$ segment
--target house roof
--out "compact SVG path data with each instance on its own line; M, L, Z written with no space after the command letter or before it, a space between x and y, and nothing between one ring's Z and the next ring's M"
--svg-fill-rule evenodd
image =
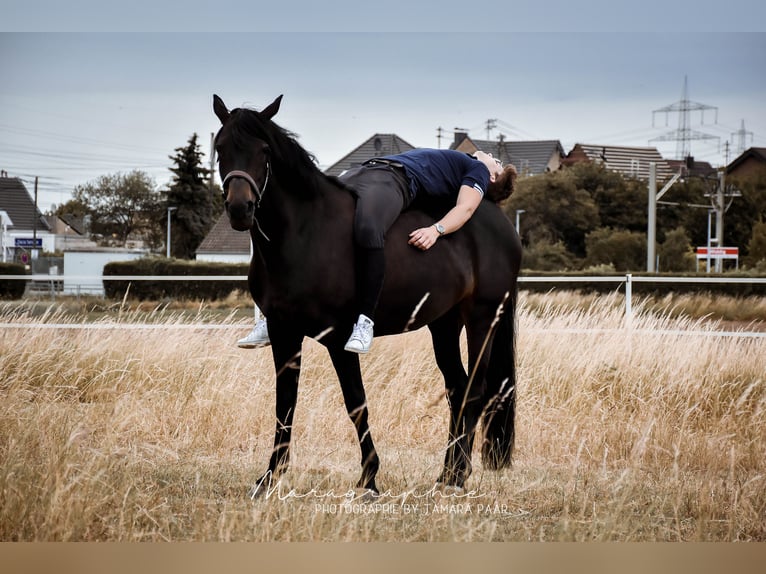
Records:
M691 163L684 160L665 160L674 173L681 169L686 169L686 175L696 177L708 178L717 176L718 171L709 162L697 161L692 159Z
M235 254L250 253L250 234L247 232L241 232L233 229L225 212L223 212L218 219L205 238L196 250L196 254Z
M729 164L726 169L727 173L731 173L741 166L745 162L750 159L754 159L758 162L766 163L766 148L760 147L751 147L746 150Z
M474 140L461 132L457 132L455 140L449 148L468 153L473 153L479 150L490 153L496 158L500 159L504 164L511 163L515 166L520 174L527 175L537 175L549 171L552 157L560 158L564 156L564 151L561 143L557 140L523 141L491 140Z
M633 147L611 146L577 143L562 162L566 165L584 161L603 164L609 169L620 173L625 176L645 180L649 180L649 164L653 162L656 164L657 181L665 181L676 173L655 147Z
M399 154L416 148L395 134L382 134L376 133L337 162L326 169L325 174L330 175L337 176L347 169L361 165L364 162L375 157Z
M0 210L6 211L13 224L8 229L32 232L35 228L39 231L50 231L50 227L35 204L33 200L20 178L12 177L0 177Z

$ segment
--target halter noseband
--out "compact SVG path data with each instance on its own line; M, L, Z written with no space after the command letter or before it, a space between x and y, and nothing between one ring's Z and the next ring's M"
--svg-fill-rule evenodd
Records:
M266 174L262 189L256 182L247 172L240 170L233 170L224 176L222 183L224 199L226 199L226 191L228 183L235 178L241 178L248 182L257 197L256 210L259 208L269 180L270 172L270 163L266 162ZM270 241L269 237L265 234L261 227L254 210L253 215L253 219L259 232L268 241Z
M250 175L250 174L245 171L239 170L234 170L226 174L223 180L222 185L224 192L224 196L225 196L228 183L235 178L241 178L248 182L257 197L257 207L259 207L268 183L270 174L270 165L267 161L266 166L266 175L262 189Z

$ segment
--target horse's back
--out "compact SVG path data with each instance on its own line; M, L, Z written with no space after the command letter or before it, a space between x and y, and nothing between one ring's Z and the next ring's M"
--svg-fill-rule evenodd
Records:
M433 214L418 210L411 210L402 214L388 232L386 243L386 277L376 319L376 333L398 333L408 323L412 329L428 324L454 307L468 300L479 300L500 303L507 292L514 290L519 268L521 248L518 236L509 219L496 204L484 200L470 220L459 231L439 239L431 249L423 252L407 244L408 236L412 230L432 224L435 220Z

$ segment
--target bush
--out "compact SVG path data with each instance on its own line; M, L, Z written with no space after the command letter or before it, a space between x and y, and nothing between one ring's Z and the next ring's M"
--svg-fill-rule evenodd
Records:
M524 249L522 257L522 267L525 269L532 269L542 271L552 271L573 269L576 268L574 257L566 248L563 242L553 243L541 241L531 245Z
M600 228L589 233L586 237L586 265L592 266L599 265L613 265L617 271L639 270L645 268L646 254L646 236L641 233L622 230L613 230L609 228Z
M691 246L690 240L688 235L683 227L679 227L667 233L664 241L659 248L659 259L661 271L692 271L695 267L695 256Z
M18 299L22 297L25 291L27 281L22 279L0 279L0 299ZM22 264L12 263L0 263L0 276L5 275L27 275L26 267Z
M760 262L766 262L766 222L760 221L753 225L751 238L748 243L748 255L744 262L757 267Z
M146 281L110 280L104 279L105 296L115 299L122 299L126 294L130 298L141 300L160 300L168 298L180 300L196 299L201 300L217 300L226 298L236 290L247 290L247 283L235 280L207 281L196 280L184 281ZM108 263L104 268L103 275L140 276L201 276L218 275L247 276L250 265L244 263L238 264L203 262L150 257L135 260Z

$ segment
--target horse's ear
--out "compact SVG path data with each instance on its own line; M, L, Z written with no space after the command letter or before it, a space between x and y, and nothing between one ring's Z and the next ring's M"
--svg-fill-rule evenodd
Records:
M278 111L280 106L283 95L280 95L268 106L259 114L267 119L270 119L274 117Z
M213 108L216 115L223 125L228 119L230 114L223 101L219 96L214 94L213 99Z

